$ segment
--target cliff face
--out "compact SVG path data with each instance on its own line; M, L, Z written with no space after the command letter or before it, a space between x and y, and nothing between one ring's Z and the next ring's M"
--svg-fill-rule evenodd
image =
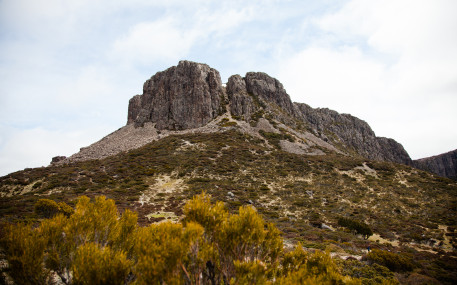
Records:
M157 73L144 83L143 90L143 94L135 96L129 101L128 120L128 125L133 123L137 126L142 126L147 122L154 122L157 129L179 130L200 127L204 125L219 115L223 96L223 90L220 76L218 71L209 67L208 65L185 61L180 61L178 66L170 68L162 72Z
M417 168L422 170L429 171L443 177L447 177L454 180L457 180L457 148L456 150L435 156L434 156L413 161L413 166Z
M411 159L401 144L392 139L377 137L371 128L366 122L348 114L341 114L332 110L319 108L315 109L305 104L300 103L296 103L302 119L306 123L313 128L323 137L327 140L333 139L336 143L341 143L351 148L361 155L370 159L377 160L390 161L404 164L411 165Z

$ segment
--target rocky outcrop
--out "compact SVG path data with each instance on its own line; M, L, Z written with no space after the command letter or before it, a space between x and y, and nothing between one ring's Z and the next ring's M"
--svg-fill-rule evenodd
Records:
M300 103L295 103L299 110L303 121L316 132L327 141L331 141L338 144L342 144L353 149L357 153L367 158L377 160L390 161L410 165L411 161L410 157L401 144L392 139L377 137L371 128L366 122L348 114L339 114L338 112L324 108L312 108L306 104Z
M295 109L289 95L288 95L280 82L276 79L270 76L265 73L259 72L248 72L245 77L246 87L247 92L268 102L274 103L285 111L292 116L295 115Z
M162 129L177 130L195 128L203 126L216 117L220 113L223 100L223 90L220 76L218 71L209 67L208 65L187 61L180 61L178 65L157 73L144 83L142 95L138 95L132 98L129 103L128 118L127 123L137 126L141 126L147 122L151 122L155 123L155 127L160 130Z
M51 161L51 165L54 164L56 164L66 159L68 157L64 156L56 156L54 157L53 157Z
M233 116L240 118L246 121L250 121L251 117L259 108L254 100L253 96L248 94L246 87L246 83L244 79L239 75L232 75L228 80L226 88L227 95L230 103L230 111Z
M452 151L439 155L421 159L415 160L413 162L413 166L419 169L431 172L443 177L446 177L457 181L457 149Z
M207 65L188 61L181 61L178 65L157 73L144 83L142 95L136 95L129 101L128 118L127 124L137 127L149 122L158 130L182 130L198 128L204 126L221 114L225 112L225 94L229 100L230 112L233 118L245 121L254 126L260 122L262 117L277 121L293 129L298 129L304 125L322 142L349 154L357 154L370 159L390 161L411 165L411 158L400 144L391 139L377 137L368 124L357 118L347 114L341 114L328 109L314 109L305 104L293 103L283 86L278 80L262 72L249 72L243 77L236 75L230 77L224 91L219 73Z

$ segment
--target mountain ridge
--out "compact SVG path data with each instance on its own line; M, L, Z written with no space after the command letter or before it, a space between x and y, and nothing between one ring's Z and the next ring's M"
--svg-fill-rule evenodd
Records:
M69 158L56 159L55 163L63 163L75 160L101 158L138 147L171 133L192 130L198 132L208 124L213 131L217 131L217 124L221 118L231 121L232 126L237 126L249 133L258 132L262 127L271 132L280 132L276 125L282 124L281 129L288 128L298 140L292 143L282 139L280 145L284 150L296 153L320 153L316 145L330 151L335 151L382 161L389 161L412 166L447 177L446 173L456 173L455 165L444 165L442 160L434 163L435 167L431 168L424 163L413 161L400 143L390 138L377 137L367 122L349 114L342 114L326 108L313 108L306 104L293 102L281 83L276 79L263 72L249 72L243 77L239 75L230 76L225 88L222 83L219 72L205 64L188 61L180 61L177 66L158 72L143 84L143 94L134 96L129 100L127 121L127 125L114 132L101 140L73 155ZM300 135L313 138L313 143L308 145ZM242 126L243 122L249 123L253 128ZM260 119L261 128L257 128ZM216 124L209 124L216 119ZM447 169L440 172L436 169ZM131 129L130 125L134 125L135 129ZM118 140L118 144L112 142Z

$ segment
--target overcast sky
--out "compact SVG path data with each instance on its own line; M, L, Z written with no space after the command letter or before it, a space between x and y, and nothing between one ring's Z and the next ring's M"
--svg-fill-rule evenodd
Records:
M72 154L126 124L128 101L133 95L141 93L143 82L154 74L178 63L182 59L206 63L220 72L224 83L233 74L245 75L247 71L262 71L280 80L293 100L317 107L326 107L342 113L349 113L368 122L378 136L391 137L401 143L414 160L457 149L457 0L404 1L400 0L304 1L195 1L185 0L163 1L132 0L124 1L102 0L0 0L0 175L30 167L47 166L53 156Z

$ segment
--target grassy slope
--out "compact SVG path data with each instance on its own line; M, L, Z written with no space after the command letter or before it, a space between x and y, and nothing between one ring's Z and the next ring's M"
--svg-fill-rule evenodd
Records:
M378 162L332 154L321 156L305 156L286 153L267 146L263 141L232 130L224 133L171 136L132 151L101 160L81 162L70 165L31 169L14 173L0 178L0 216L3 221L13 221L25 219L34 222L37 218L33 212L34 202L42 197L69 202L79 195L95 196L102 194L115 200L119 208L130 208L139 212L140 222L144 224L166 218L173 219L182 214L181 207L185 200L203 190L211 194L215 200L223 200L231 211L244 204L252 203L267 220L274 221L283 232L286 239L300 241L306 246L330 250L347 254L361 255L366 246L389 248L387 244L370 242L354 236L340 228L334 231L321 229L311 226L322 222L337 229L337 218L343 216L366 222L381 237L391 241L397 240L403 243L401 250L410 252L421 265L421 274L432 276L443 282L452 282L456 276L455 252L450 246L451 241L455 246L454 230L457 224L457 183L398 164ZM424 246L431 243L444 245L431 247ZM433 252L417 251L422 248Z

